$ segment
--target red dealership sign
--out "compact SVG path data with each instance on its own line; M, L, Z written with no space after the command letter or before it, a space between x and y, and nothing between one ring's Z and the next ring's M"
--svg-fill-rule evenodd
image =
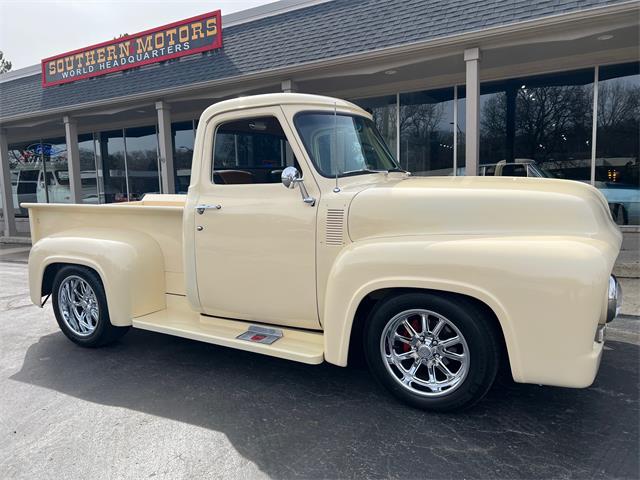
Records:
M119 71L170 59L216 49L222 47L222 35L221 14L219 10L207 14L191 18L142 32L48 58L42 60L42 86L46 87Z

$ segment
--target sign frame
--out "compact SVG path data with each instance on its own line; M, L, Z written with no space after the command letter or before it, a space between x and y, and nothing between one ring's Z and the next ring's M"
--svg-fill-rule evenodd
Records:
M99 43L42 59L41 64L42 88L69 83L89 78L100 76L142 66L217 49L222 48L222 34L221 11L220 9L214 11L192 17L136 33L131 35ZM100 70L59 80L48 82L46 79L46 67L50 61L75 55L108 46L119 44L126 40L134 41L138 38L153 34L201 20L206 19L216 17L217 27L217 33L216 37L212 43L207 45L191 49L180 51L157 58L151 58L138 62L128 63L106 70Z

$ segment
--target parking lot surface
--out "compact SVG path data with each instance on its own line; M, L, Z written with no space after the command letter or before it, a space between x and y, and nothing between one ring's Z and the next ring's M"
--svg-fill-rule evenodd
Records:
M521 385L502 379L476 408L460 414L429 414L399 404L377 385L366 370L327 365L310 366L133 329L118 343L98 350L75 347L58 329L50 305L40 310L28 301L26 249L0 255L0 478L291 478L639 478L639 371L638 318L625 317L612 329L598 377L592 388L581 390Z

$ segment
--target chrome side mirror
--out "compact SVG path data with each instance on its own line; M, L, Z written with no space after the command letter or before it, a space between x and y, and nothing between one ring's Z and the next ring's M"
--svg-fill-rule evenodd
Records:
M295 188L296 180L300 180L300 172L296 168L292 166L288 166L282 171L281 178L282 183L286 188L291 189Z
M281 175L281 179L282 183L285 188L292 189L297 185L299 185L303 201L307 204L311 206L315 205L316 198L310 197L298 170L292 166L287 166L283 171Z

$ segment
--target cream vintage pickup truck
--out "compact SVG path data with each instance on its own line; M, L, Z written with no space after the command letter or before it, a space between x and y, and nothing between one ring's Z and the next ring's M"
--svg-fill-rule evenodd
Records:
M500 366L508 367L516 382L585 388L593 382L602 354L606 324L617 315L621 291L611 273L622 239L603 197L595 188L578 182L535 178L413 177L399 167L365 110L343 100L303 94L270 94L223 101L206 109L200 119L194 148L192 175L187 195L148 195L138 202L104 205L28 204L33 242L29 263L31 299L38 306L51 295L58 324L70 341L92 348L118 339L131 327L169 334L310 364L329 362L342 367L362 353L377 380L403 401L420 408L443 411L469 407L489 390Z

